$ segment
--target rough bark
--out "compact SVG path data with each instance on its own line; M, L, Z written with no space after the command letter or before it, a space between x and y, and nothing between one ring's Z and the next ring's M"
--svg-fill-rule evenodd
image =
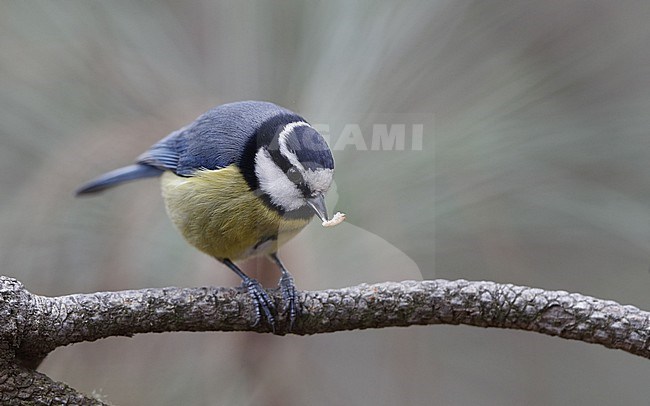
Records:
M17 405L78 405L82 406L91 405L105 405L101 401L80 393L67 385L62 383L53 381L45 375L33 370L24 368L11 362L0 362L0 404L8 406Z
M650 314L635 307L563 291L552 291L491 282L433 280L363 285L333 290L299 292L302 312L291 333L301 335L358 329L437 324L463 324L475 326L519 329L597 344L650 358ZM210 287L192 288L166 288L47 297L31 294L16 280L0 276L0 401L11 395L17 401L28 396L79 396L78 400L69 404L99 404L97 400L85 397L71 389L31 370L50 352L60 346L112 336L130 336L140 333L172 331L243 331L270 332L265 322L254 326L255 312L251 298L239 289ZM288 334L285 319L279 316L275 334ZM281 299L280 291L269 291L279 307ZM25 391L25 381L35 388ZM20 390L15 389L18 381L23 383Z

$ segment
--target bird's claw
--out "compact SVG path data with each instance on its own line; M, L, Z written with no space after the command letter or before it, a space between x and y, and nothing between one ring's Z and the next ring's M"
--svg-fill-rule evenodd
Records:
M262 318L262 313L274 332L275 332L275 318L273 314L275 313L275 305L268 294L257 280L250 278L243 282L243 286L251 296L256 305L256 317L253 325L258 326Z
M279 285L283 298L282 313L287 315L288 321L288 329L290 332L293 328L296 320L300 313L299 304L297 298L297 294L293 279L290 274L283 274L279 281Z

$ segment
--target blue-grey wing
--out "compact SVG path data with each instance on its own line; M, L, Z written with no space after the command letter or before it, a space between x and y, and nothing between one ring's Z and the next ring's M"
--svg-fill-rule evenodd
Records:
M221 105L205 113L188 126L172 133L155 144L147 151L139 156L136 163L104 174L86 183L76 191L80 195L95 193L126 182L143 178L160 176L166 169L182 176L193 176L196 171L202 169L216 169L223 168L235 163L245 163L241 159L250 142L255 142L258 130L266 124L287 119L305 121L294 113L271 103L265 102L248 101ZM243 168L243 170L253 171L251 167Z
M226 167L239 161L247 143L255 134L258 128L266 121L278 115L296 115L290 111L269 102L247 101L221 105L206 112L189 125L172 133L154 145L138 158L138 162L158 168L171 171L181 176L192 176L198 169L217 169Z
M180 157L183 152L182 148L178 148L178 142L184 128L172 133L155 144L148 150L142 154L137 158L137 162L143 164L155 167L164 170L169 170L176 173L179 165Z

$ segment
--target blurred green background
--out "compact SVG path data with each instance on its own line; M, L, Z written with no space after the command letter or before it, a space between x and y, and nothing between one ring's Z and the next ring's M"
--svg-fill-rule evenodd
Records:
M210 1L109 2L70 0L62 1L1 1L0 8L0 273L20 279L33 292L49 295L162 286L236 285L240 281L225 268L187 245L167 220L155 179L126 185L95 198L74 199L74 188L93 176L128 163L151 144L217 104L244 99L270 100L294 110L327 129L333 145L355 127L370 147L375 125L407 124L405 150L366 150L350 145L333 151L337 162L336 188L329 196L330 210L346 211L349 221L330 231L313 224L281 252L301 289L318 289L389 280L432 278L488 280L579 292L650 309L650 5L642 1L552 1L248 2ZM206 405L522 405L642 405L650 398L650 363L619 351L530 333L465 327L435 326L297 337L226 333L161 334L109 339L57 349L40 368L53 378L117 404ZM251 261L246 269L272 287L279 276L263 261ZM423 126L423 148L411 148L412 124Z

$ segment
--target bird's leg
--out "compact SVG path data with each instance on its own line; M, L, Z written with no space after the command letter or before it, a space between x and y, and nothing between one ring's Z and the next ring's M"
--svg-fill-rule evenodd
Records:
M251 296L256 305L256 319L254 325L258 325L262 317L262 313L275 333L275 319L273 315L275 311L275 307L273 302L267 293L258 281L249 277L230 260L225 258L222 262L238 275L243 281L242 285Z
M292 330L296 320L300 313L299 302L298 304L296 289L294 283L293 278L277 255L277 253L273 253L269 255L273 262L277 264L282 274L279 283L283 299L283 309L282 313L286 313L288 316L289 326L288 331Z

